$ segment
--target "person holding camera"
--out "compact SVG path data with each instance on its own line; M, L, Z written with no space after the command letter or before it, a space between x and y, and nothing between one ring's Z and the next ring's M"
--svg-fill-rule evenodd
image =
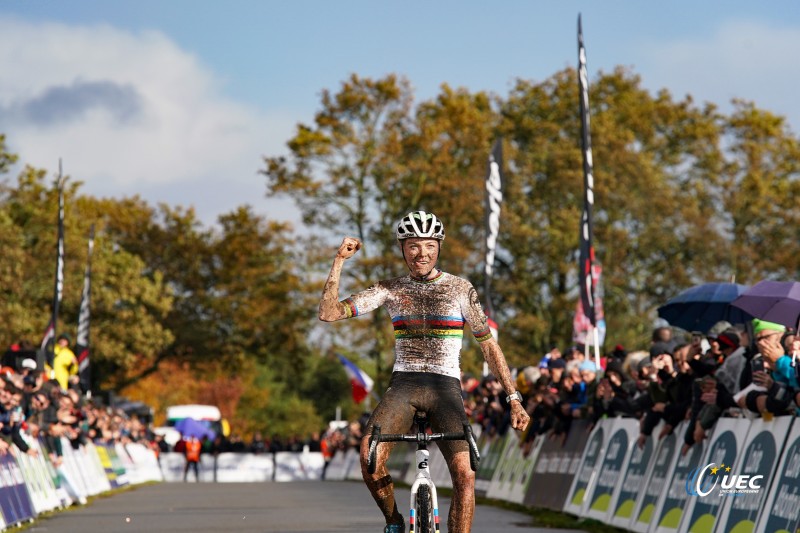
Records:
M796 359L785 353L784 347L781 343L781 339L786 330L783 325L762 320L753 319L753 327L755 340L759 353L751 362L753 383L754 387L738 400L739 405L753 412L767 417L784 414L793 406L797 407L797 399L800 386L796 364Z

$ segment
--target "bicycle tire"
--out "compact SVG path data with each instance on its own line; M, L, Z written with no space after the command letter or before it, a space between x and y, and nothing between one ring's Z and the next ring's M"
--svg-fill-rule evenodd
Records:
M417 503L417 524L416 533L432 533L432 528L433 514L431 497L429 487L423 484L419 486L416 497Z

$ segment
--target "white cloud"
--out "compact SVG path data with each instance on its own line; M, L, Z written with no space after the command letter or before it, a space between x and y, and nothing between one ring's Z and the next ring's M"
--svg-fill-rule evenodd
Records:
M284 152L283 142L290 137L295 120L285 114L273 113L239 103L224 96L220 82L202 62L162 34L154 31L134 33L109 26L71 26L55 23L34 23L0 16L0 71L7 74L0 78L0 131L6 134L9 145L25 163L54 170L60 157L64 160L65 172L86 183L84 190L89 194L118 197L139 194L149 201L196 207L206 222L212 222L218 214L248 203L271 218L298 220L288 203L265 200L265 180L257 175L263 153L272 155Z
M794 132L800 131L800 107L795 89L800 83L800 71L793 66L791 58L800 47L800 28L772 27L766 23L749 21L727 21L704 38L678 40L666 43L652 44L643 48L643 78L650 87L669 87L674 96L680 98L690 93L697 101L710 101L720 105L723 111L730 111L730 99L737 98L753 101L757 107L785 116Z

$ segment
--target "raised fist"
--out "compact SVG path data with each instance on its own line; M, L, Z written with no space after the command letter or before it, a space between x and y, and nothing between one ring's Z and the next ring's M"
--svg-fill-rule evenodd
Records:
M338 250L337 256L344 259L348 259L354 255L361 247L362 245L361 241L355 238L349 237L345 237L342 242Z

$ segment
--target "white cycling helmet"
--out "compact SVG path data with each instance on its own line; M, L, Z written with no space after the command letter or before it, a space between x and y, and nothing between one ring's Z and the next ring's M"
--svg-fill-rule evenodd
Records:
M397 227L397 240L400 241L410 238L431 238L443 241L445 237L444 227L442 223L434 214L423 211L415 211L407 214L400 221Z

